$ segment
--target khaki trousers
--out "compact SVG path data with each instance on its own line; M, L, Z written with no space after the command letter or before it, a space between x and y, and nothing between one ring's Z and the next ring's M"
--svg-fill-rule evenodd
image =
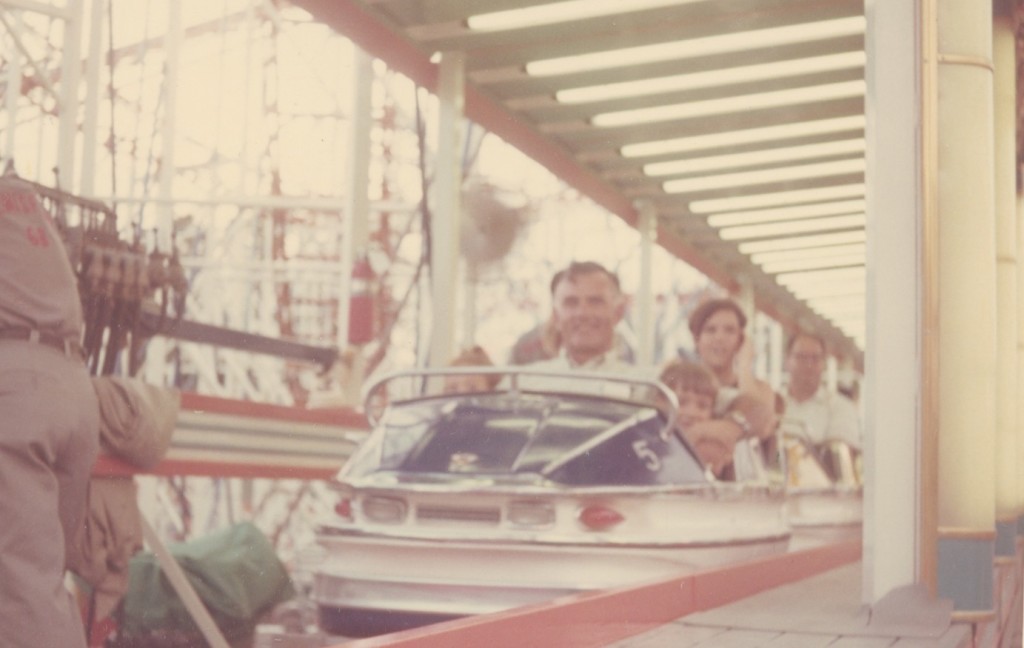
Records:
M86 511L87 483L98 452L98 412L95 394L84 364L46 346L20 341L0 341L0 648L70 648L86 646L80 614L63 583L65 564L65 537L74 532Z

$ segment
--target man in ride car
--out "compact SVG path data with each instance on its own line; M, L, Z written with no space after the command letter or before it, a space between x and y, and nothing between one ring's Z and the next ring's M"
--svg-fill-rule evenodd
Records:
M788 340L785 366L788 376L788 384L786 396L786 416L802 422L809 441L819 443L826 440L839 439L859 448L861 444L859 418L856 406L846 397L828 390L822 380L827 354L825 341L819 336L808 332L799 331Z
M625 313L625 301L617 276L598 263L586 261L572 263L566 268L556 273L551 282L552 306L552 319L561 341L560 354L554 358L530 365L535 368L562 369L587 369L597 371L618 371L630 368L613 354L616 337L615 329Z
M555 275L551 284L554 320L562 340L561 354L554 359L530 364L531 368L553 371L590 371L626 377L656 376L652 368L637 368L619 361L614 355L615 327L624 315L625 303L617 276L596 262L574 262ZM733 447L736 442L752 434L761 434L764 415L760 402L743 396L730 402L720 418L693 423L685 433L706 465L717 473L731 461ZM616 390L610 385L601 392L612 395ZM531 386L537 379L530 379Z

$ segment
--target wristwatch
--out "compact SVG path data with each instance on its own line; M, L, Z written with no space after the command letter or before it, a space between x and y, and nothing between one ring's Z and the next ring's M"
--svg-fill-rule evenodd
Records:
M737 424L740 428L742 433L741 438L742 439L748 438L751 434L751 429L749 421L741 411L737 410L731 410L725 414L725 418Z

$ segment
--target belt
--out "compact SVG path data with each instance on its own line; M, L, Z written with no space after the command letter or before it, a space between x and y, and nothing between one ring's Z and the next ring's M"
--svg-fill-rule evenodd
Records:
M39 344L53 348L70 358L80 360L84 359L84 352L78 340L73 338L67 338L24 327L14 327L10 328L0 328L0 340L16 340Z

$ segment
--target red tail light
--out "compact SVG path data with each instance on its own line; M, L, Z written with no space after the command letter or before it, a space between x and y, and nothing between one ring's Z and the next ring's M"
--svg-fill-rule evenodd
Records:
M346 498L345 498L338 501L334 508L337 515L344 518L351 520L352 516L351 500Z
M586 527L591 530L600 531L608 529L624 521L624 516L615 510L605 506L599 505L591 505L583 508L579 511L578 516L579 521Z

